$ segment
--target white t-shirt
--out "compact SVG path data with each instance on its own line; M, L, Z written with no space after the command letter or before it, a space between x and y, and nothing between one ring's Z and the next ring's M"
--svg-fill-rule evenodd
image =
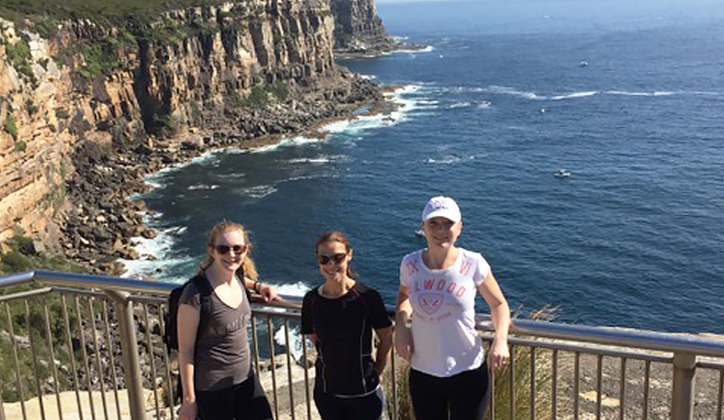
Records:
M459 248L459 256L452 266L446 269L428 269L422 259L422 250L408 254L403 258L400 268L400 283L409 289L410 302L413 309L412 320L412 333L414 349L411 361L411 367L421 372L440 377L447 377L480 367L484 360L484 351L481 338L475 329L475 309L474 304L478 286L483 283L490 270L490 266L480 254Z

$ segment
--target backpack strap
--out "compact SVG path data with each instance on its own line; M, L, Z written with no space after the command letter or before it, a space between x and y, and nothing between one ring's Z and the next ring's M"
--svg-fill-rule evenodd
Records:
M200 336L201 332L207 328L209 320L209 316L211 311L211 295L213 292L211 285L203 271L202 271L189 281L195 285L200 294L200 315L199 324L196 337L197 341Z

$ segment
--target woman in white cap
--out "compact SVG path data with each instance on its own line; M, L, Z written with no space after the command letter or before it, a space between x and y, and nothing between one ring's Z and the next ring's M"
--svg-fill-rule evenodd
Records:
M481 254L454 246L462 230L461 212L455 201L448 197L437 196L428 201L422 213L422 228L429 247L404 256L400 268L400 284L397 302L396 331L396 350L411 364L409 385L414 413L417 420L483 420L490 396L490 371L501 367L509 357L507 337L510 320L510 309L487 263ZM495 336L486 360L481 338L475 329L475 297L479 292L490 307Z

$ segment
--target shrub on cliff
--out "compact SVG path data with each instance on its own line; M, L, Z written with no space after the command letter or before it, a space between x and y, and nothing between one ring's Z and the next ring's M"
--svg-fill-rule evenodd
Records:
M8 112L4 125L4 130L13 137L14 140L17 140L18 133L17 131L17 127L12 113Z
M118 58L117 42L106 41L106 42L83 46L82 53L86 63L77 71L87 79L93 79L96 75L103 74L108 75L121 64Z
M14 43L6 43L6 53L9 61L16 70L30 79L34 83L37 81L30 65L32 57L30 50L29 44L25 41L21 39Z
M0 254L0 275L4 275L38 269L44 269L56 271L71 272L85 272L83 268L62 256L46 250L39 249L39 244L30 238L17 234L13 238L7 241L8 251Z

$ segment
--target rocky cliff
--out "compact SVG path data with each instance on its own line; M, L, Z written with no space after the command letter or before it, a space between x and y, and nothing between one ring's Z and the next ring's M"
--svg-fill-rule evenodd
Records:
M331 7L336 18L335 37L335 48L342 52L380 52L393 49L396 44L387 34L381 19L378 15L375 4L372 0L332 0Z
M300 130L321 119L348 113L345 105L382 97L376 87L334 63L335 27L340 27L329 0L255 0L167 11L154 19L127 17L121 25L100 24L88 19L65 19L51 27L0 20L0 220L0 241L18 230L63 242L67 251L88 247L85 259L94 264L92 248L106 247L106 260L131 253L129 237L143 232L136 210L128 205L128 195L143 188L142 175L207 148L237 144L259 136ZM368 26L381 25L378 18ZM354 23L357 33L364 27Z

